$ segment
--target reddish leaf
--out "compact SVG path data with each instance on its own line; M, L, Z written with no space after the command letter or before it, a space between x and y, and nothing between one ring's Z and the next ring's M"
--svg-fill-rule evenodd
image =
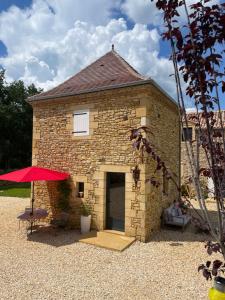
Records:
M225 81L222 81L222 91L224 94L225 90Z

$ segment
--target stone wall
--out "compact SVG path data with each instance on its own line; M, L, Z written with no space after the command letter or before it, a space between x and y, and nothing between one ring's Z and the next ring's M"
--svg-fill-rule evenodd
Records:
M191 169L188 158L185 142L183 141L181 141L181 184L188 183L191 175ZM188 125L189 128L192 128L192 142L194 154L196 159L199 158L198 150L197 145L196 138L197 138L195 130L195 124L194 124L191 122L189 122ZM204 155L201 155L201 156L203 160Z
M196 131L196 126L190 123L187 125L192 128L192 144L195 158L198 170L202 168L208 168L208 163L205 151L202 147L198 141L199 141L199 134L197 129ZM191 195L195 196L195 192L194 185L190 183L190 179L192 176L191 168L189 163L187 151L186 147L185 142L181 142L181 184L188 184L191 188ZM204 197L212 197L213 195L214 188L213 187L212 179L202 176L200 176L200 183L202 187L202 190ZM222 138L221 140L217 138L217 141L222 142Z
M165 163L166 167L175 175L173 177L177 184L177 186L170 180L166 182L167 188L165 192L163 190L163 176L162 171L157 171L154 176L160 181L161 185L157 188L147 183L145 187L146 209L146 222L145 227L147 240L153 232L160 228L160 217L164 208L168 207L175 199L178 199L179 195L177 187L180 185L180 131L178 110L176 106L168 100L165 96L155 89L150 89L148 96L148 101L146 102L147 124L152 132L154 134L149 134L148 137L153 145L155 145L156 152ZM157 165L149 158L146 165L145 164L146 174L145 179L150 178L155 171ZM153 216L159 216L156 218Z
M192 142L193 150L198 170L201 168L209 166L208 165L206 155L204 150L200 145L198 142L199 138L198 133L196 130L195 125L189 123L188 126L193 128L192 129ZM190 183L190 179L192 176L191 167L189 163L187 151L186 146L184 141L182 141L181 144L181 184L185 184ZM203 185L205 186L209 185L206 178L202 176L200 179ZM194 191L194 187L195 186L191 185L192 189L192 193L196 193Z
M132 147L129 137L131 129L139 127L145 118L150 120L150 125L154 126L155 142L162 151L163 155L173 171L179 174L179 147L178 120L176 106L170 103L164 95L149 84L136 87L130 87L68 97L54 100L39 101L32 103L34 115L33 138L33 165L36 165L70 173L71 177L72 195L70 201L72 209L70 214L71 226L79 228L80 222L80 209L81 199L77 197L77 182L84 182L84 199L92 208L92 227L101 230L105 228L105 172L126 172L125 192L126 202L125 234L129 236L136 236L139 240L146 241L149 237L151 232L158 228L162 208L174 199L176 193L172 185L167 196L162 196L161 190L157 191L145 184L146 176L154 170L150 163L146 165L140 165L141 171L141 181L139 190L134 188L131 168L135 166L135 161ZM50 218L57 215L57 182L35 184L35 204L40 207L47 208L50 213ZM86 108L90 109L90 135L85 137L76 137L72 134L73 128L73 111Z

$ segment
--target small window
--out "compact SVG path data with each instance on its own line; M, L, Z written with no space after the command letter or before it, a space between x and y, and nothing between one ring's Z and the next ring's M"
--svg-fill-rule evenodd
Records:
M89 110L82 110L74 112L73 117L73 132L75 136L84 136L89 135Z
M78 197L83 198L84 196L84 182L78 182L77 184L78 188L77 189L78 193Z
M186 128L183 128L182 141L192 141L192 128L190 127Z

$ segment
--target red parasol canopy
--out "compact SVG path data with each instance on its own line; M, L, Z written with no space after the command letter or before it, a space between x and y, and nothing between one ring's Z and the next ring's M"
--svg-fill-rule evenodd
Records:
M0 180L4 180L18 182L32 182L33 187L32 190L32 198L31 203L32 201L32 206L30 215L33 216L34 212L34 181L44 180L45 181L51 181L64 180L68 178L69 174L51 170L49 169L32 166L26 168L8 173L0 176ZM33 223L31 220L31 233L32 235L32 231Z
M41 180L51 181L58 180L64 180L68 178L69 174L51 170L49 169L32 166L33 167L28 167L23 169L11 172L0 176L0 180L4 180L18 182L29 182Z

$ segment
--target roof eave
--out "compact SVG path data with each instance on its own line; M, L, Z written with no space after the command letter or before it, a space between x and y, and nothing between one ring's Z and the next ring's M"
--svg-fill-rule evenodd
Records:
M119 84L112 86L108 86L90 89L78 92L63 93L56 95L50 95L44 96L38 95L30 97L26 100L30 103L35 102L41 100L49 100L59 98L64 98L64 97L80 95L85 94L109 90L134 86L149 84L151 84L161 91L166 97L170 99L171 102L177 106L178 105L174 99L151 78L148 78L148 79L136 81L128 83Z
M170 99L171 103L172 101L177 107L178 105L178 104L165 90L159 85L154 81L156 80L150 79L152 84L153 85L163 93L166 97Z

